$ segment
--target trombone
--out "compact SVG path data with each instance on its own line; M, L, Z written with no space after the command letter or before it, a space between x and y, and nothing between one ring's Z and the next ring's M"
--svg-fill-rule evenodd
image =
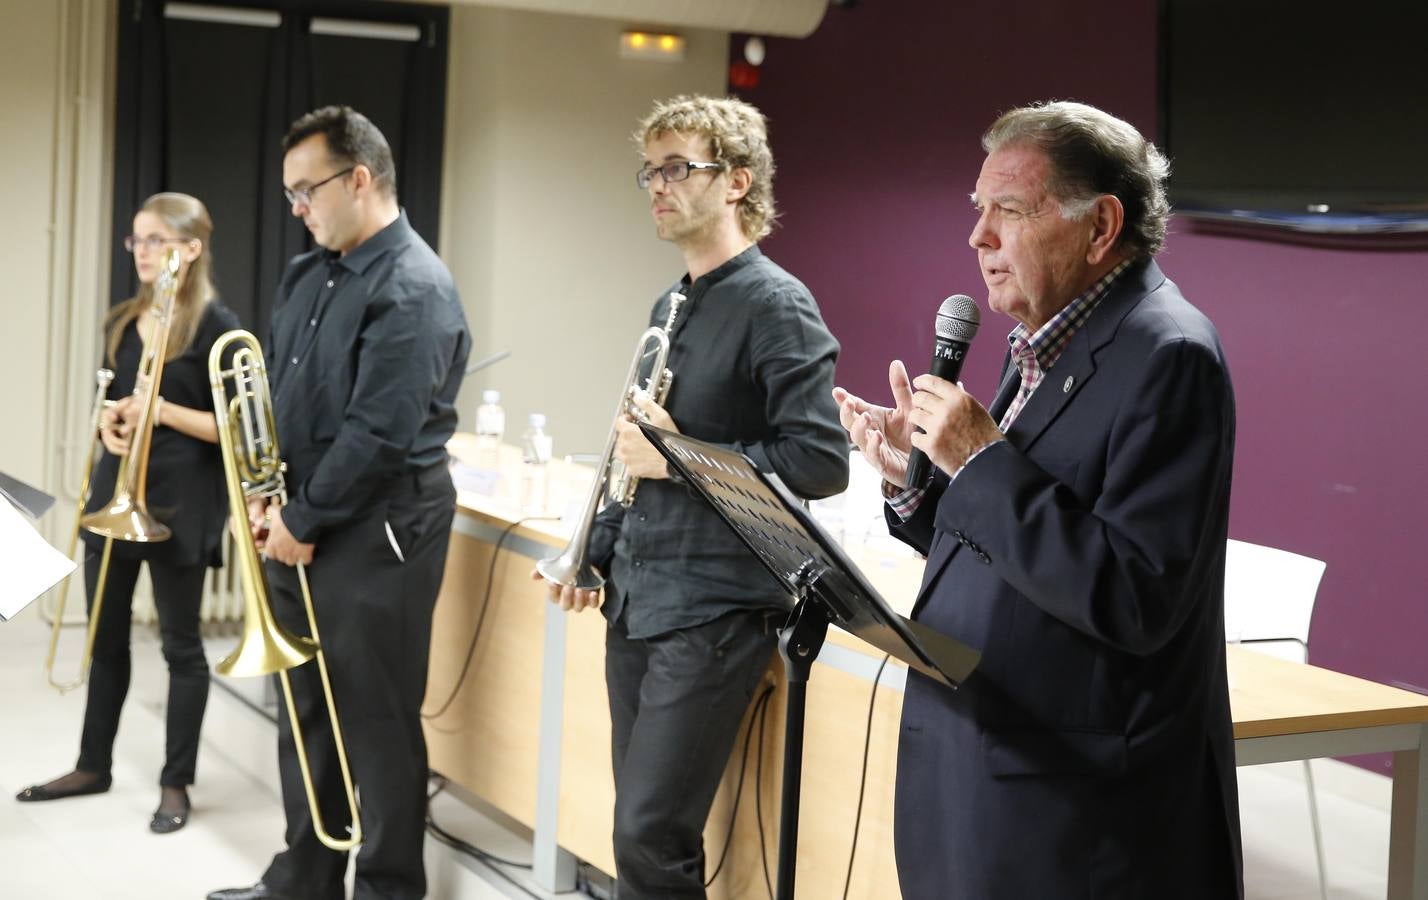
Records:
M105 538L93 599L90 605L87 635L76 679L66 682L56 680L53 673L56 652L68 590L68 577L61 587L45 667L48 682L63 694L83 684L87 678L104 597L113 541L157 542L169 539L171 530L148 514L146 502L146 482L157 401L177 294L182 258L176 248L165 252L155 284L152 307L154 326L148 340L143 343L134 392L140 399L140 416L128 449L120 458L113 497L105 508L84 514L89 497L94 455L92 448L86 459L78 505L76 525L69 546L69 558L74 559L80 527ZM91 435L98 436L101 413L111 403L104 398L115 374L107 368L96 372L96 390L91 413Z
M602 505L602 497L629 507L635 499L639 479L630 475L614 456L617 432L612 426L578 526L564 550L556 556L540 560L535 567L541 576L555 583L583 590L600 590L606 581L588 560L588 543L594 520ZM634 402L643 362L653 352L654 360L643 390L658 404L663 404L672 385L673 374L666 366L670 348L670 332L685 296L677 292L671 292L670 310L664 327L651 326L639 337L615 413L616 419L624 414L637 419L643 416Z
M260 344L250 332L235 329L222 335L211 348L208 365L209 379L218 420L218 432L235 542L234 563L240 572L244 601L243 632L237 648L214 667L221 676L244 677L277 673L281 681L315 834L321 843L337 852L352 850L362 842L360 815L304 566L296 566L311 637L294 635L275 620L262 561L246 517L246 505L249 498L276 499L279 504L286 503L285 466L280 454L266 371ZM310 769L288 671L314 658L317 662L351 820L350 836L344 840L334 837L325 828ZM222 358L234 347L231 366L225 369Z
M178 276L182 261L178 249L170 248L165 254L155 283L154 326L149 338L143 345L134 394L140 398L140 411L129 449L120 459L114 496L105 508L86 515L80 524L92 532L108 538L138 542L155 542L167 540L171 535L170 529L149 514L146 504L146 487L159 387L161 382L179 280Z

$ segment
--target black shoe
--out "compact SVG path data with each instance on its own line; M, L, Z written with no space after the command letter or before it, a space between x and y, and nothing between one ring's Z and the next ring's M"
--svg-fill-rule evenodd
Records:
M166 813L162 810L155 811L149 824L149 829L153 832L159 834L168 834L181 829L186 825L189 815L190 808L186 806L182 812L176 815Z
M109 790L112 784L112 775L104 775L94 781L77 788L61 789L50 788L44 785L33 785L28 787L16 794L15 799L20 802L44 802L72 797L102 793Z
M285 900L284 896L270 890L263 882L259 881L252 886L217 890L209 893L206 900Z

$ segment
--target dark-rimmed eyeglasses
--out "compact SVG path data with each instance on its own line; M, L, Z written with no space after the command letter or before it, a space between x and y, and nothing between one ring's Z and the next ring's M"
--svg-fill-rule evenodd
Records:
M311 205L313 193L322 186L354 171L357 166L353 165L307 187L295 189L284 188L283 193L290 205L300 204L307 206Z
M141 247L151 252L158 251L164 244L189 244L190 238L169 238L154 234L142 237L131 234L123 237L123 246L127 252L134 253Z
M653 181L656 174L660 175L667 184L686 180L693 170L716 170L724 168L721 163L686 161L676 161L657 166L645 166L638 171L635 178L637 186L641 189L647 189Z

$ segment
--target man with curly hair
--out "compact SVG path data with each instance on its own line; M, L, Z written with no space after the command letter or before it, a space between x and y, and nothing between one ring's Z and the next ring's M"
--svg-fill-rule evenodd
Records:
M703 828L745 711L771 659L787 603L781 589L718 516L687 487L672 480L664 459L629 418L618 420L617 459L641 482L632 506L613 504L601 513L592 532L588 556L607 579L603 593L551 585L551 599L570 611L601 606L607 619L606 669L616 798L613 833L620 900L704 898ZM762 254L756 242L768 234L775 216L772 188L773 165L764 118L754 107L734 99L681 97L657 105L634 136L644 158L635 183L647 193L657 235L680 249L688 272L656 301L650 321L670 332L673 387L662 407L643 397L638 404L652 424L744 453L804 498L825 497L843 491L847 482L847 445L831 395L838 344L829 332L807 287Z

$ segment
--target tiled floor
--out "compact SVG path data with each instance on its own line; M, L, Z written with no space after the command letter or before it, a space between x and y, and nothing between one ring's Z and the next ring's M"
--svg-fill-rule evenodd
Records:
M283 823L277 795L271 723L223 690L213 690L204 732L191 824L176 834L156 837L145 827L157 800L165 677L155 637L145 628L135 629L135 674L116 749L115 787L107 794L47 804L22 804L6 799L25 786L68 771L73 765L83 704L82 691L61 697L44 683L42 665L48 632L32 610L0 629L0 788L8 796L0 798L0 900L199 900L212 888L250 883L261 872L281 838ZM1300 764L1240 768L1248 896L1257 900L1315 900L1319 895ZM1385 896L1389 789L1387 779L1333 762L1316 762L1332 897L1359 900ZM527 891L487 867L467 864L429 838L427 856L432 898L459 900L533 896ZM444 826L492 852L516 859L530 852L518 838L453 799L441 797L433 812ZM67 629L61 671L77 652L79 629Z

